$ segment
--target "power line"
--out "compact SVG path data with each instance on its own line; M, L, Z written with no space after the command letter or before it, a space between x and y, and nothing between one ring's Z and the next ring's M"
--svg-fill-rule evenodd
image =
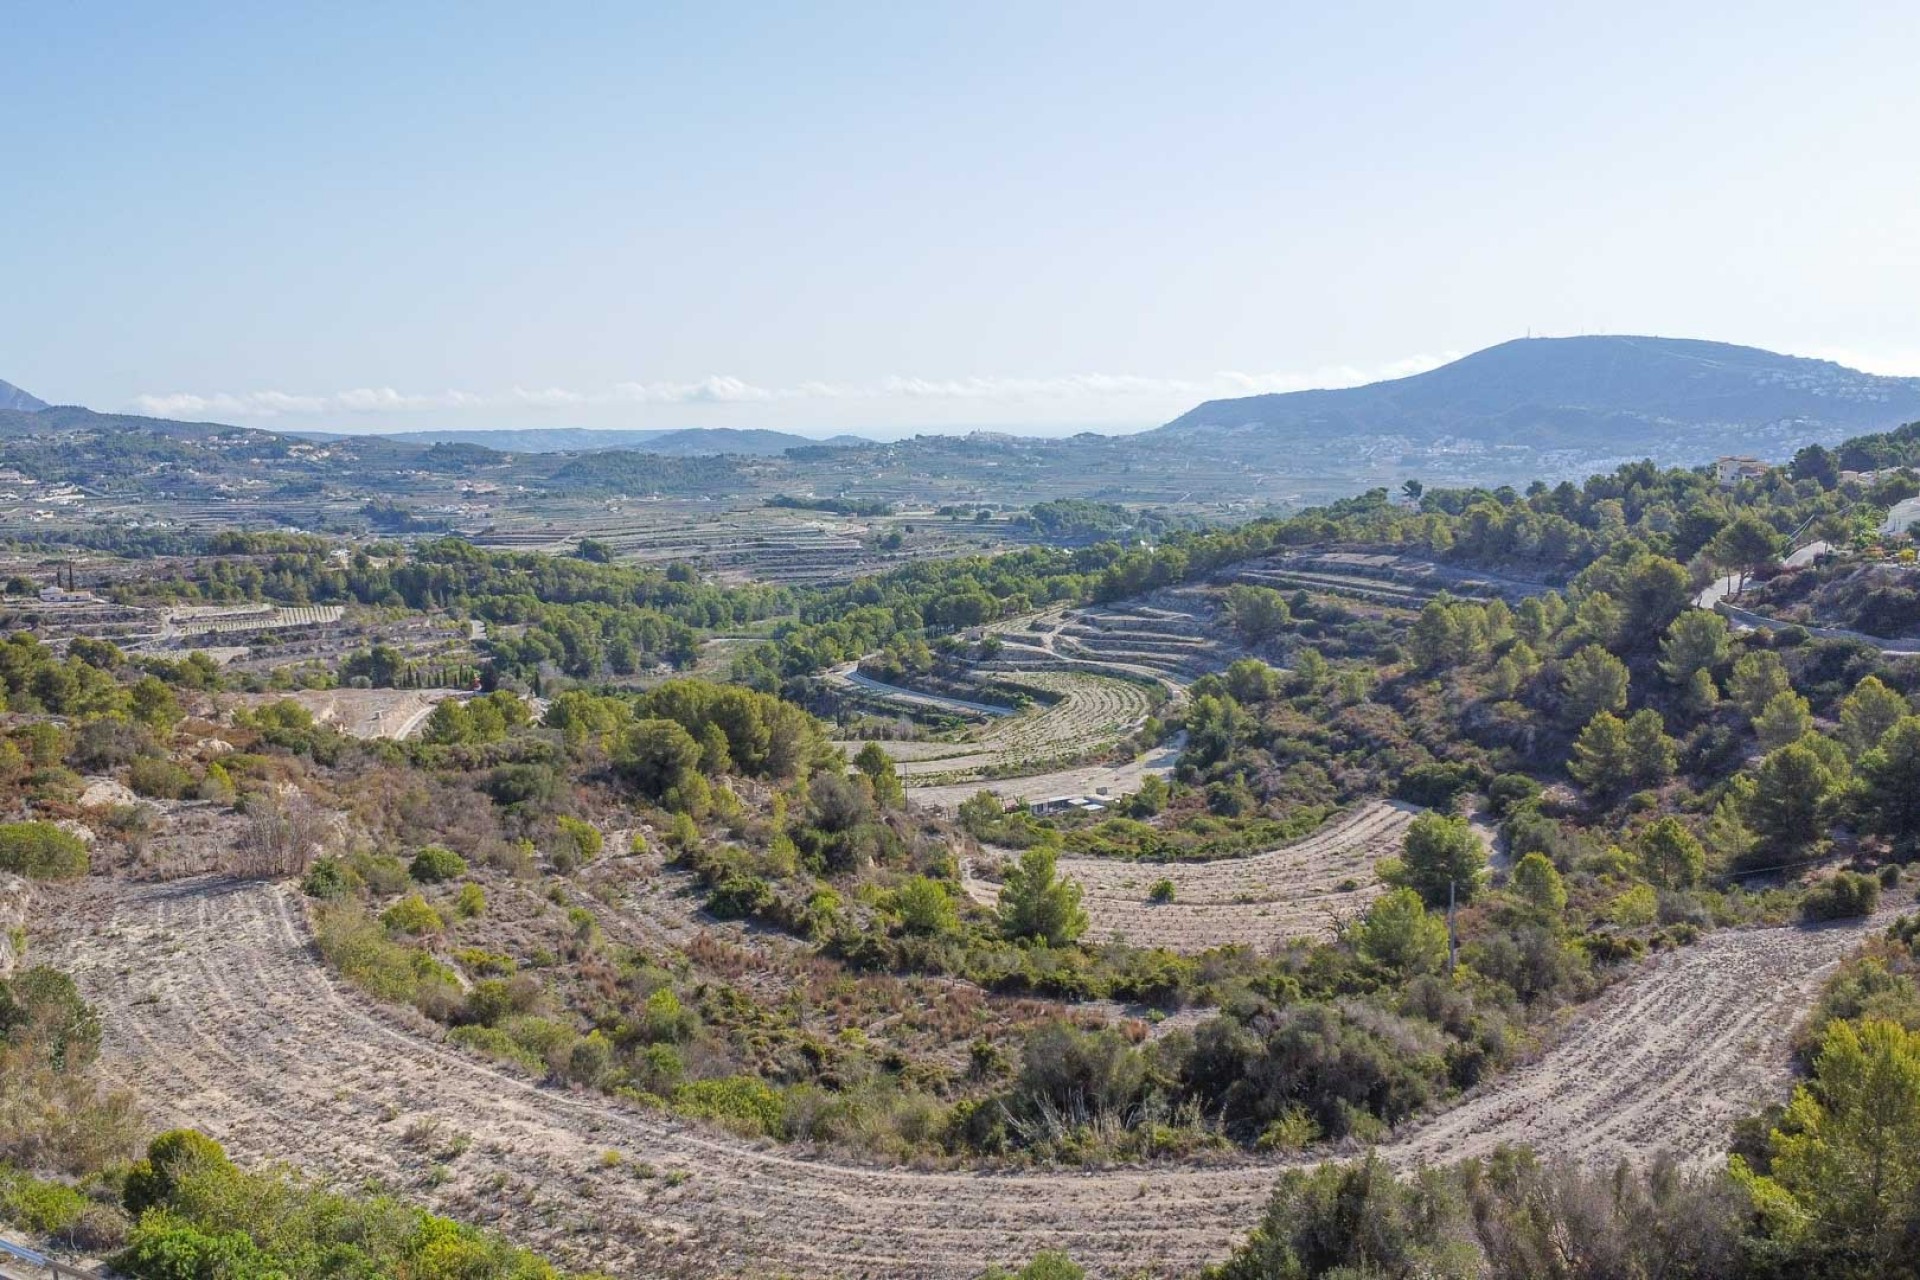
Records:
M1807 859L1764 867L1725 873L1725 878L1732 879L1799 867L1830 862L1831 858L1824 857Z

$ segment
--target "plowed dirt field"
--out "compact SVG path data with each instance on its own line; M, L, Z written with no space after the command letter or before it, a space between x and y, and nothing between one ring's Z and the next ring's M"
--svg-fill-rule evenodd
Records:
M312 952L298 895L289 885L199 880L132 886L93 880L43 907L38 953L70 969L103 1013L107 1067L136 1089L157 1121L198 1124L248 1160L290 1160L329 1177L378 1180L466 1219L490 1223L569 1262L631 1276L973 1277L990 1261L1019 1261L1046 1247L1067 1250L1096 1276L1175 1275L1222 1254L1256 1219L1279 1164L1245 1159L1213 1165L1003 1174L864 1167L800 1157L588 1095L537 1086L438 1041L427 1025L380 1008L334 982ZM1787 1033L1832 965L1861 939L1864 925L1725 932L1655 960L1597 1001L1549 1051L1383 1148L1396 1165L1453 1160L1513 1141L1596 1161L1669 1149L1702 1164L1717 1158L1729 1123L1751 1105L1785 1089Z

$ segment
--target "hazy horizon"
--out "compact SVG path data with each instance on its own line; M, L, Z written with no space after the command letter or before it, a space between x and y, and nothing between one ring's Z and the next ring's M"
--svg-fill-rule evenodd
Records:
M1165 15L1076 6L750 8L722 19L700 8L574 7L531 23L519 10L350 8L313 14L189 4L159 14L40 6L9 15L18 58L0 92L10 167L0 214L0 277L22 305L0 314L0 376L49 401L269 427L338 431L744 427L883 437L974 428L1056 435L1152 427L1211 397L1358 383L1402 375L1523 334L1623 332L1706 338L1839 361L1871 372L1919 374L1920 176L1906 160L1920 108L1905 84L1920 41L1920 11L1856 2L1819 9L1774 2L1725 11L1616 5L1603 23L1538 5L1488 4L1462 14L1397 3L1365 12L1225 3ZM73 66L112 68L74 92Z

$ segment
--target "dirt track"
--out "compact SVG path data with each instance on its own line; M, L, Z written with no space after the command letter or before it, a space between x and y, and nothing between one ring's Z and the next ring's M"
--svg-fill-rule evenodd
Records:
M1098 1276L1178 1274L1220 1254L1256 1219L1278 1164L1261 1163L1005 1175L862 1168L792 1157L597 1098L536 1087L422 1035L414 1025L336 986L313 957L291 887L198 880L162 885L85 884L50 909L43 954L69 967L104 1014L108 1066L136 1088L158 1121L199 1124L248 1159L291 1159L332 1176L379 1179L460 1216L497 1225L572 1262L631 1276L798 1275L970 1278L991 1261L1018 1261L1043 1248L1065 1248ZM1552 1051L1385 1148L1397 1165L1450 1160L1514 1141L1598 1161L1669 1148L1699 1162L1714 1160L1729 1121L1784 1085L1786 1033L1827 972L1863 935L1857 926L1725 932L1655 961L1601 999ZM435 1140L409 1140L409 1127L429 1116L441 1127ZM431 1150L457 1133L474 1139L463 1155ZM428 1176L436 1161L450 1174L436 1189Z
M1112 858L1071 856L1058 859L1059 874L1081 885L1092 938L1119 937L1137 946L1157 946L1188 952L1241 943L1261 952L1292 939L1331 939L1341 920L1359 916L1382 890L1373 867L1381 859L1398 853L1417 807L1374 800L1298 841L1263 854L1193 863L1131 862ZM990 905L997 902L999 885L969 878L966 889L974 899ZM1150 886L1164 877L1175 886L1173 902L1149 902Z
M1172 773L1184 745L1184 736L1127 762L1114 765L1087 765L1019 777L999 778L935 786L915 785L911 778L907 778L907 797L915 805L950 812L985 789L1005 802L1032 802L1058 796L1117 797L1135 792L1148 775L1167 777Z
M233 704L254 707L281 700L292 700L303 706L319 721L357 738L404 740L422 726L436 705L445 698L461 696L458 691L445 689L413 690L343 688L233 697Z

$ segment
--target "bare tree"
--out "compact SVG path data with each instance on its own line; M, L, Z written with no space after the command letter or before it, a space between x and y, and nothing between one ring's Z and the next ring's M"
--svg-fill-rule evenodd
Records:
M324 852L335 833L331 819L301 793L286 794L270 793L249 798L246 827L236 842L230 873L241 877L266 878L304 874L316 856Z

